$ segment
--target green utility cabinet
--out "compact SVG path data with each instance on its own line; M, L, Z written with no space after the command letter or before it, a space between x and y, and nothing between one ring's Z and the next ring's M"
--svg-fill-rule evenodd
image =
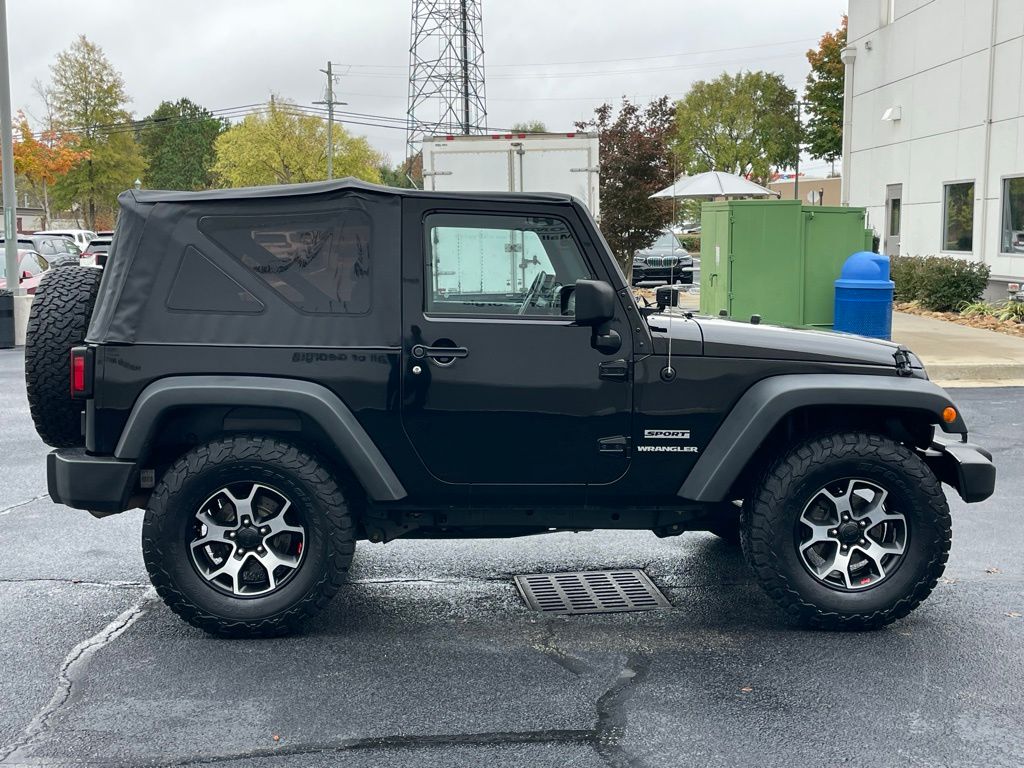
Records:
M865 209L849 207L804 206L800 201L780 200L742 200L705 203L702 208L700 311L704 314L717 315L724 309L729 316L744 320L757 313L766 322L787 325L833 326L834 284L846 259L856 251L871 250L872 231L865 228Z

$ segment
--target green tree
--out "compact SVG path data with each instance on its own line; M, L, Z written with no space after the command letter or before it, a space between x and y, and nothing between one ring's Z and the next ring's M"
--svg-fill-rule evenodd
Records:
M547 133L545 122L536 119L527 121L514 123L511 129L512 132L533 133Z
M674 148L681 170L690 173L718 170L752 178L761 183L768 183L773 168L794 166L796 160L799 132L796 120L795 91L786 86L781 75L764 72L746 72L735 75L724 73L713 81L698 81L677 105L677 127Z
M667 97L661 97L644 108L625 99L617 115L613 114L613 108L606 103L595 110L595 116L591 121L576 123L579 130L595 130L599 135L601 163L600 185L601 205L601 230L625 273L630 273L633 252L649 245L671 219L671 205L664 200L650 199L650 195L670 184L672 180L672 165L668 143L673 133L674 111Z
M250 115L220 135L215 142L216 158L213 169L221 184L231 187L309 182L326 179L327 123L319 116L304 113L291 102L276 99L271 101L265 111ZM377 183L381 181L380 166L382 159L365 138L353 136L339 125L334 125L334 172L337 177L350 176Z
M82 204L86 226L95 229L99 210L109 215L118 193L132 185L144 172L145 163L133 136L123 79L106 58L101 48L82 35L67 49L59 54L51 69L52 83L47 92L57 124L61 130L75 133L79 138L78 149L88 153L88 158L69 171L54 187L54 201L64 209L76 203Z
M384 155L381 159L378 169L381 179L381 183L388 186L400 188L411 188L412 185L407 176L408 162L403 162L393 166L389 156Z
M806 55L812 69L807 77L804 100L809 117L805 130L805 143L812 157L833 162L842 155L842 144L845 67L840 56L847 43L847 16L843 15L840 28L822 36L817 49L809 50Z
M174 102L163 101L139 128L139 138L147 165L144 182L147 187L176 190L197 190L212 187L214 179L212 169L215 158L215 143L217 138L227 127L226 122L213 116L211 112L186 98Z

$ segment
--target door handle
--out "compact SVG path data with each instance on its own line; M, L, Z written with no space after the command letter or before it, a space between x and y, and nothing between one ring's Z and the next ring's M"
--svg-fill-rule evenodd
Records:
M469 352L467 348L463 347L438 347L419 345L414 345L411 350L412 356L418 359L428 358L463 358L468 357Z

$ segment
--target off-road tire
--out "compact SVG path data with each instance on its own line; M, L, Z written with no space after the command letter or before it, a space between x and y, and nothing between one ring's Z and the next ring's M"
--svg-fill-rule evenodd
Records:
M795 447L770 467L743 508L740 531L743 550L748 563L759 583L791 619L810 627L835 630L866 630L878 628L909 614L931 593L944 569L951 541L951 521L948 506L939 481L919 456L905 446L881 435L847 432L812 439ZM829 481L853 477L865 478L882 486L909 521L906 552L898 568L875 586L855 592L836 591L816 580L801 563L793 533L798 518L812 495Z
M103 271L91 267L67 266L48 270L39 284L31 307L27 329L25 353L25 378L30 411L38 433L45 443L57 449L82 445L81 414L84 408L83 402L70 399L70 349L84 342Z
M153 492L144 519L142 537L144 561L152 583L167 606L189 623L212 634L236 637L278 636L297 630L301 624L324 608L343 583L355 550L354 518L334 477L315 457L292 445L270 437L232 436L197 447L182 456L167 470ZM258 481L284 490L293 503L304 505L309 533L303 561L290 581L265 597L237 598L218 591L200 576L189 557L187 529L199 507L220 485L243 481Z

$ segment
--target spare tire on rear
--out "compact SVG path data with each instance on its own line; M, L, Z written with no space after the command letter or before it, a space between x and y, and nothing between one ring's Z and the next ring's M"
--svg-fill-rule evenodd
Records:
M31 308L27 330L25 354L25 374L30 411L38 433L45 443L57 449L82 445L81 414L84 408L81 401L72 400L70 393L70 349L84 342L103 271L95 267L68 266L47 271L37 289Z

